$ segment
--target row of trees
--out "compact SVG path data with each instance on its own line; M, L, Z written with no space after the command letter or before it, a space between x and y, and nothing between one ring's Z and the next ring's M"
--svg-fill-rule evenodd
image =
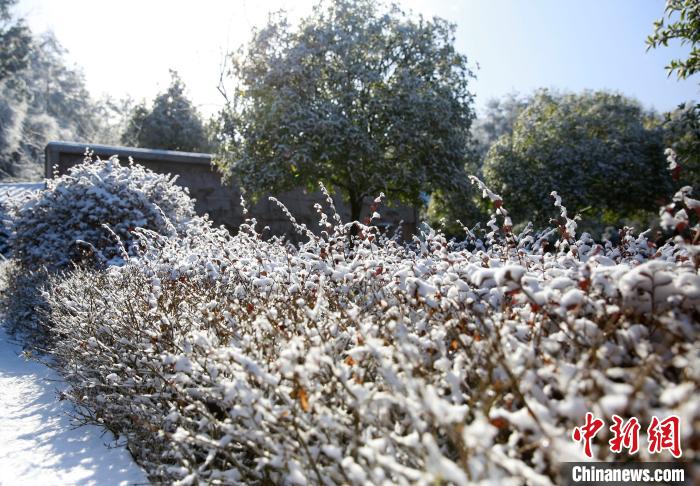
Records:
M43 150L44 141L48 138L85 137L94 129L93 114L82 100L87 98L81 78L61 61L61 48L52 36L33 36L23 21L14 19L10 10L16 0L0 0L0 39L2 46L0 53L0 174L4 177L34 177L40 166L29 162L36 159Z
M350 202L353 218L358 218L364 198L383 192L393 200L421 206L430 194L429 219L473 222L483 209L468 183L468 174L479 174L507 199L514 216L546 223L555 213L549 194L556 189L570 207L594 220L613 224L653 209L670 196L675 183L667 167L663 148L673 145L684 159L697 159L697 112L683 107L664 118L644 110L639 103L616 93L592 92L568 95L542 90L527 98L511 97L488 104L486 118L474 122L473 97L468 88L472 75L466 58L454 50L454 26L439 19L415 19L394 6L389 8L368 0L339 0L320 4L294 29L283 15L273 17L265 27L254 32L251 42L233 55L229 74L234 83L233 94L221 117L219 166L256 196L300 186L314 187L319 180L341 191ZM680 20L665 26L661 21L647 42L653 47L677 36L690 41L693 47L689 61L674 60L668 67L684 77L696 73L697 55L697 0L668 2L669 19L680 11ZM688 182L697 182L697 167L689 160L682 175Z
M120 116L126 113L126 105L109 99L97 101L90 98L81 72L66 62L64 49L51 33L37 35L31 32L22 19L15 18L11 12L16 0L0 0L0 101L0 179L37 179L43 175L43 154L46 143L50 140L79 140L88 143L110 142L118 138Z
M183 83L173 71L170 88L155 98L151 107L143 103L136 105L129 99L118 100L107 98L96 100L91 98L80 70L67 64L65 50L51 33L39 35L32 33L23 20L15 18L11 11L17 0L0 0L0 119L0 180L25 179L37 179L43 177L43 159L46 142L53 140L73 140L91 144L124 144L145 147L195 151L211 150L206 130L201 118L192 104L185 96Z
M483 218L484 204L468 183L468 175L477 174L506 198L515 217L545 223L552 215L549 193L556 189L569 207L592 219L613 224L657 207L679 182L698 186L699 106L683 106L663 117L645 110L634 100L609 92L559 93L543 90L528 97L511 96L489 102L484 116L476 119L469 84L473 76L465 56L454 50L454 26L441 19L426 20L370 0L341 0L322 2L293 29L283 14L274 15L234 56L228 74L234 89L220 88L228 101L220 116L206 125L186 95L184 83L173 71L169 88L149 104L91 102L79 72L66 66L60 46L51 36L35 37L21 21L14 21L8 10L15 0L0 0L0 36L7 47L0 57L0 168L5 176L25 176L28 168L37 167L48 139L74 139L90 143L110 143L188 151L216 151L220 170L256 197L301 186L315 188L319 180L341 192L349 200L353 218L359 218L365 200L382 192L392 201L423 207L430 222L462 220L466 225ZM697 72L697 0L668 1L668 19L680 12L679 20L659 23L647 42L651 48L678 37L692 44L690 59L673 61L668 68L683 78ZM667 170L664 147L674 147L684 170L672 174Z

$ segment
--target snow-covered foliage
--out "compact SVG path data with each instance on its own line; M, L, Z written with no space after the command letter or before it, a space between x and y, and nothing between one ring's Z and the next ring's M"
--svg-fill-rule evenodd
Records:
M41 189L44 183L11 183L9 184L0 184L0 255L7 255L9 251L8 242L11 233L13 210L24 202L29 195L34 191Z
M84 162L69 169L65 175L47 181L46 188L35 193L15 211L9 243L13 257L31 269L45 266L50 270L61 268L72 262L86 258L99 263L126 258L128 253L133 253L134 229L140 227L170 236L194 217L194 204L186 190L174 184L176 178L158 174L136 164L120 165L117 158L93 161L88 154Z
M0 178L5 179L15 178L21 180L41 180L45 145L52 140L78 140L98 142L95 138L104 122L102 108L89 97L81 72L70 66L65 57L65 50L52 34L32 35L32 47L29 51L26 66L0 82Z
M122 129L120 119L125 107L120 107L110 99L94 100L88 92L82 72L68 61L65 50L52 33L34 34L22 19L17 20L16 0L0 0L0 73L0 180L41 180L43 173L44 150L47 143L53 140L80 140L86 143L96 143L107 144L120 138L114 134Z
M508 135L512 133L515 122L522 111L526 108L529 101L529 97L519 95L515 93L511 93L501 98L490 98L486 103L482 114L479 114L471 128L477 152L482 159L491 145L504 135Z
M313 187L320 181L340 191L348 199L352 218L358 220L363 199L383 191L392 202L406 202L421 206L424 193L437 190L470 191L463 168L468 157L469 129L473 116L473 95L468 89L472 74L466 57L454 49L455 27L441 18L417 18L383 2L363 0L320 1L311 14L294 25L283 15L273 15L264 27L253 32L252 40L231 57L230 78L234 86L228 88L231 98L221 116L219 134L222 144L217 164L252 194L263 195L302 186Z
M73 387L68 394L88 421L101 423L127 440L153 480L183 484L220 483L331 484L428 484L442 481L457 484L488 479L499 484L556 484L560 462L584 460L582 449L570 437L588 410L609 421L613 413L648 424L652 416L680 416L684 460L699 459L700 403L700 284L698 246L680 236L658 248L644 236L623 229L619 245L598 244L577 229L558 195L553 195L561 216L556 228L535 234L530 226L516 235L502 198L475 180L497 208L485 232L473 232L460 246L427 229L406 246L384 236L375 227L343 225L332 209L327 216L319 206L321 237L296 226L309 240L298 246L261 238L252 220L235 236L204 223L189 226L181 239L137 230L141 251L123 265L100 272L82 269L56 282L49 298L57 364ZM598 435L593 448L597 460L614 460L605 430ZM643 461L665 459L641 449L636 458ZM683 193L677 204L696 204Z
M560 94L544 90L536 92L514 122L512 133L502 136L489 150L484 161L483 172L486 182L510 201L515 217L546 224L550 216L548 194L554 189L563 197L573 214L586 209L590 217L597 220L604 219L609 224L644 210L653 212L661 201L672 194L672 177L666 169L662 140L663 131L657 127L649 127L652 117L635 101L618 94L603 92L585 92L578 94Z
M156 96L151 107L147 107L144 103L135 106L131 113L125 129L121 137L121 142L128 146L163 149L190 152L206 152L211 148L202 119L195 106L185 95L185 85L175 70L171 70L171 83L166 91Z
M11 233L10 229L11 223L10 217L8 213L8 209L5 202L0 200L0 255L4 255L8 252L8 248L7 241Z
M664 142L672 154L673 162L672 177L682 185L690 185L694 187L700 187L700 103L683 103L674 110L664 115L663 127L664 131Z

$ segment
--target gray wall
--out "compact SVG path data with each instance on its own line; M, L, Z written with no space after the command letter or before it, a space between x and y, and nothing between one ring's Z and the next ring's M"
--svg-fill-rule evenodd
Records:
M243 220L240 198L241 191L237 185L223 185L220 176L212 165L212 156L207 154L96 145L88 145L95 156L106 159L116 154L123 163L130 157L137 163L157 172L179 176L177 184L189 188L190 194L196 201L195 206L198 214L208 213L210 217L217 225L222 224L235 231ZM73 142L50 142L46 148L45 174L47 178L66 173L67 169L83 160L87 145ZM313 207L316 202L324 203L320 192L308 193L301 189L274 195L286 205L298 222L304 223L315 232L319 230L317 214ZM254 217L264 226L270 226L270 234L279 235L284 234L296 239L288 220L276 205L264 197L249 208L249 216ZM407 206L385 206L380 209L383 222L395 227L403 220L402 231L406 237L415 232L417 217L416 210ZM349 210L337 194L333 199L344 222L349 221ZM368 211L372 199L368 199L363 210L363 218Z

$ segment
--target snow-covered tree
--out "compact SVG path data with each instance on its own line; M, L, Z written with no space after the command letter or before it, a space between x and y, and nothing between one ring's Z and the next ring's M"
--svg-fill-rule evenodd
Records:
M222 149L217 162L225 173L238 179L243 186L255 195L302 186L315 187L319 180L341 191L348 199L353 220L359 218L364 198L384 192L390 200L422 205L421 194L438 189L468 190L462 172L468 152L469 128L474 117L468 83L472 75L465 56L454 50L454 26L441 19L426 20L408 15L395 6L387 8L382 4L366 0L341 0L317 4L311 15L292 28L283 14L272 16L266 26L254 32L252 41L233 55L230 75L237 83L220 122Z
M98 129L92 138L98 143L106 145L120 145L122 142L122 137L130 123L135 107L135 103L132 97L127 96L119 98L108 95L104 95L96 101L95 111L100 121Z
M17 0L0 0L0 45L3 47L0 50L0 81L25 68L27 64L32 41L31 33L22 20L16 20L11 13L11 7L13 7Z
M491 147L484 162L483 173L489 184L503 195L519 218L545 221L552 215L546 210L551 191L556 191L565 198L572 210L579 211L587 208L598 217L602 215L606 221L630 215L640 210L651 210L658 206L659 200L671 195L671 179L663 153L662 130L651 126L647 115L638 103L621 95L602 92L586 92L579 94L558 94L543 90L536 93L530 103L517 118L512 134L503 136Z
M684 103L674 110L665 114L665 119L663 125L665 146L673 150L673 161L671 169L676 185L680 187L688 185L692 187L700 187L700 104L692 103Z
M185 85L176 72L171 70L171 83L166 91L156 96L151 109L143 103L136 106L126 129L122 137L122 142L128 145L139 147L186 151L191 152L203 152L208 150L208 144L206 132L201 117L192 103L185 95Z
M516 94L510 94L500 99L494 98L487 101L483 114L477 117L472 128L472 132L475 142L475 147L482 159L492 144L502 136L512 132L515 121L523 109L527 106L528 98L519 96Z
M89 143L101 143L97 137L103 130L102 106L91 99L80 70L67 64L64 49L51 33L32 37L32 47L28 55L26 66L0 81L0 178L37 179L43 177L43 160L46 143L52 140L72 140Z
M510 94L500 99L496 98L488 100L482 114L477 116L471 127L472 141L470 146L472 153L464 168L464 177L480 174L483 160L490 147L502 136L512 133L514 123L521 111L527 106L528 98L519 96L515 94ZM463 225L471 226L486 216L479 195L461 190L436 190L431 193L429 203L424 216L433 227L440 227L448 236L456 236L460 238L464 236Z

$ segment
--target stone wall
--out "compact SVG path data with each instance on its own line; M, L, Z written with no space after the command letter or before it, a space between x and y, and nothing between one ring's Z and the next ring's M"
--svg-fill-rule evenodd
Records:
M237 185L224 185L220 176L212 165L212 156L208 154L97 145L89 145L90 150L97 156L104 159L117 155L123 163L130 157L136 162L156 172L178 175L177 184L188 188L191 196L196 200L196 209L199 214L207 213L214 222L236 230L243 220L240 198L241 191ZM47 178L65 173L69 167L82 161L87 145L70 142L51 142L46 146L45 173ZM323 196L318 192L309 193L301 189L274 195L286 205L298 222L304 223L316 233L318 229L318 217L313 207L316 202L323 202ZM249 208L249 216L256 218L261 225L270 227L270 234L277 235L283 234L296 239L288 220L275 204L264 197ZM417 215L413 208L402 206L384 206L380 211L384 223L394 228L403 220L402 232L407 236L415 232ZM335 195L334 200L343 221L350 221L349 210L340 197ZM364 213L368 211L371 200L366 201Z

